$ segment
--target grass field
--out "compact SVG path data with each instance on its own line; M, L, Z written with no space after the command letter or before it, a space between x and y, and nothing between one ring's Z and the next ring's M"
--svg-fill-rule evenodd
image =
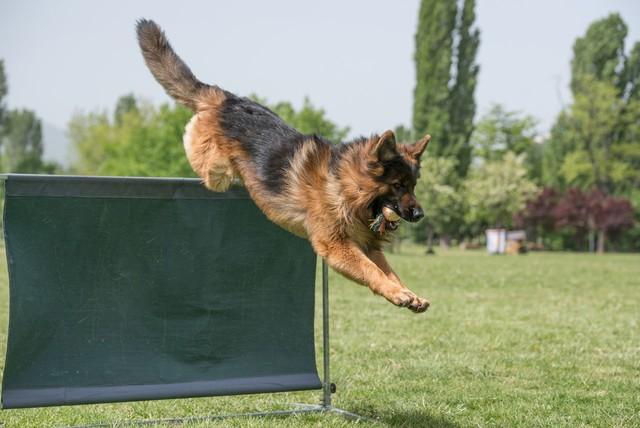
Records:
M332 378L339 388L333 402L338 407L376 419L383 425L412 427L523 426L547 426L640 427L640 255L595 255L560 253L531 254L526 256L489 256L479 252L441 252L437 256L425 257L419 248L413 247L389 258L408 285L431 299L432 306L426 314L418 315L399 309L332 273L331 278L332 332ZM319 391L224 398L212 398L1 411L0 420L7 426L24 427L109 423L118 426L123 420L201 416L220 413L287 408L293 402L318 403ZM314 416L260 419L235 419L218 422L188 422L185 426L356 426L338 416ZM8 293L5 266L0 271L0 355L5 356ZM368 422L360 422L358 426L375 425Z

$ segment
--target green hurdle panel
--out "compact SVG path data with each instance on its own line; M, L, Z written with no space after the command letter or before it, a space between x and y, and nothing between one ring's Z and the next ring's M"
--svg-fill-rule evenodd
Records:
M2 388L2 407L11 408L316 389L321 389L314 356L314 290L316 258L307 241L292 235L269 222L240 187L224 193L208 192L197 180L7 175L5 183L4 229L10 284L10 313L7 352Z

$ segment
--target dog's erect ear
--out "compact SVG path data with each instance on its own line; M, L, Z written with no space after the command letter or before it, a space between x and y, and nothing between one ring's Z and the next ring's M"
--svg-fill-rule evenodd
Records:
M381 161L385 161L390 160L399 155L396 149L396 139L393 131L388 130L379 137L378 141L373 144L370 154L376 158Z
M421 156L426 149L429 143L431 136L427 134L420 140L408 146L409 151L412 157L413 157L417 160L419 160Z

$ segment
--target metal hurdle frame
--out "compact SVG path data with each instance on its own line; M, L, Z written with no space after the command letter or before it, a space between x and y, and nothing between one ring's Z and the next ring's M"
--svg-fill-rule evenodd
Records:
M120 420L84 425L78 425L70 428L80 428L109 427L114 423L130 425L175 424L242 417L267 417L321 413L327 414L329 413L336 414L351 420L360 420L372 423L380 423L379 421L332 406L332 394L336 392L336 385L330 381L330 341L329 296L329 274L327 261L322 258L322 352L323 368L322 395L319 404L309 404L295 403L293 409L258 412L236 413L187 417L135 420ZM4 186L8 176L0 173L0 197L4 197Z

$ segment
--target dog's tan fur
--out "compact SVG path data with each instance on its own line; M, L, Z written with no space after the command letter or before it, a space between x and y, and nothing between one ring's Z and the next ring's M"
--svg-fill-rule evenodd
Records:
M386 239L370 229L373 201L393 191L394 180L386 178L385 162L401 158L408 168L419 168L419 160L429 141L429 135L412 145L396 145L392 131L343 147L337 167L331 168L336 156L330 144L320 144L315 136L304 137L295 148L282 177L283 185L277 192L270 188L261 175L258 161L241 141L230 137L223 125L225 103L233 95L215 86L205 85L198 81L172 50L159 28L150 21L142 21L138 28L139 39L147 64L158 80L175 99L193 109L195 114L186 127L183 141L187 157L193 169L202 179L206 187L214 191L226 191L234 178L240 178L257 205L270 220L297 235L308 238L316 253L325 259L332 268L358 283L367 286L375 293L383 296L395 305L407 307L416 312L427 310L430 302L419 297L405 286L389 265L381 249ZM411 190L397 198L399 206L419 207Z

